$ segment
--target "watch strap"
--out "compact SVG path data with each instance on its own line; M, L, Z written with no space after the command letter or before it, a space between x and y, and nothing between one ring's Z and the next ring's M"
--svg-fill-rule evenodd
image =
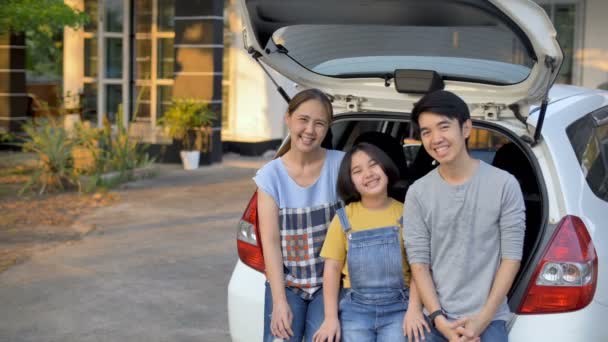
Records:
M429 314L429 320L432 326L435 327L435 323L434 321L436 317L441 315L442 316L446 317L445 311L443 309L439 309Z

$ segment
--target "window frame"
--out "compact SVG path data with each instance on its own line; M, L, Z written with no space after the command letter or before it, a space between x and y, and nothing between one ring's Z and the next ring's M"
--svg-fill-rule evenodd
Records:
M608 186L604 185L604 190L600 187L608 181L608 148L603 148L603 142L608 145L608 106L604 106L589 113L573 122L566 127L565 131L587 185L596 197L604 202L608 202ZM591 173L598 160L603 164L604 168L603 178L604 182L600 180L599 184L591 183L590 179L596 175ZM585 154L589 153L591 144L596 144L597 148L595 158L587 165ZM606 136L600 137L598 133L599 128L606 132ZM598 136L601 139L597 141Z

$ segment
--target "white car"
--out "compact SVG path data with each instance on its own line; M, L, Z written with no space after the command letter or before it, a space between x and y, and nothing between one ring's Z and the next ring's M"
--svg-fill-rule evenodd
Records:
M471 154L511 173L520 181L526 204L526 232L522 267L509 294L509 304L514 315L508 324L510 341L608 341L608 267L608 92L567 86L552 86L563 58L553 26L543 10L529 0L398 1L386 0L318 0L296 1L274 0L240 0L247 44L253 56L300 86L320 88L332 97L336 115L332 127L332 148L345 150L370 133L392 136L403 152L403 145L417 137L408 112L425 91L444 88L461 96L469 105L475 129L469 141ZM239 258L228 288L228 306L230 331L233 341L261 341L263 328L264 275L263 248L259 242L255 194L239 223L237 238ZM435 164L421 147L415 157L391 154L395 160L406 160L407 169L401 175L404 185L397 197L404 196L407 186L433 168ZM387 151L395 151L391 146L382 146Z

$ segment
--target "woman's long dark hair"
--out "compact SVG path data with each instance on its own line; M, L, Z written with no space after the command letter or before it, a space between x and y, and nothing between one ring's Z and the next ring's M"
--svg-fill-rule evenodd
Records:
M399 179L399 172L396 166L389 156L379 148L371 144L362 142L355 145L346 153L340 165L337 183L337 192L340 198L347 204L354 202L360 201L361 197L354 184L351 175L352 157L355 153L360 151L365 153L372 159L378 163L388 178L388 192Z

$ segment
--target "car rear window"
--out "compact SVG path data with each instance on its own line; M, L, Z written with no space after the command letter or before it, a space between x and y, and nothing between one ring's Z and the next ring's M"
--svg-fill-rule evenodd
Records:
M608 202L608 107L604 107L587 115L571 124L566 130L568 136L589 186L596 196Z
M512 84L521 82L527 78L537 59L528 38L522 29L490 2L483 0L384 1L372 0L329 1L323 0L291 1L277 0L246 0L259 42L271 51L274 46L304 67L316 73L332 77L384 77L398 69L435 70L445 78L495 84Z
M354 25L301 25L286 27L276 32L273 36L274 43L285 47L288 55L302 65L312 71L326 76L341 77L381 76L392 73L397 69L434 70L448 79L471 81L501 85L519 83L527 78L534 63L533 58L526 57L524 45L505 25L492 24L492 25L471 27L451 26L430 27L424 26Z

